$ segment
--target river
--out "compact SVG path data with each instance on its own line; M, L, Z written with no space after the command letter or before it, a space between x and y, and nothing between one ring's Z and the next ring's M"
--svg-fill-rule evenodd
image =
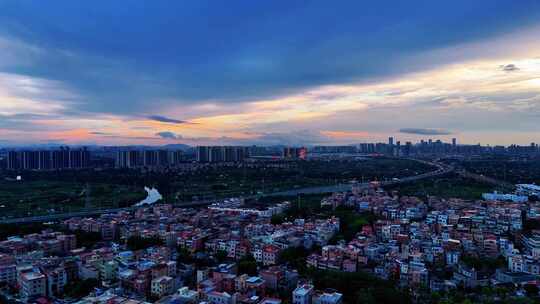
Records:
M147 197L143 200L136 204L134 205L137 206L141 206L145 204L151 205L152 204L162 199L163 198L162 196L156 188L152 188L144 187L144 188L147 193Z

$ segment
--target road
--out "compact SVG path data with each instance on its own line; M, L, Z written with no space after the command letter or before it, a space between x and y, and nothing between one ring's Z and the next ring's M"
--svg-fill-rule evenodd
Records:
M84 211L56 214L16 218L6 219L0 220L0 224L15 224L37 222L48 222L61 220L74 217L87 217L110 213L114 213L122 211L131 211L137 209L137 207L127 207L125 208L119 208L97 209ZM340 192L348 191L352 189L352 184L338 184L330 186L309 187L277 192L260 194L245 198L280 196L295 196L303 194L314 194ZM446 174L454 170L453 167L436 162L429 162L421 160L411 159L436 167L437 170L422 174L407 177L395 180L381 182L381 186L388 186L416 181L417 180L439 176ZM182 207L186 208L195 207L208 206L217 200L207 200L205 201L196 201L189 203L174 204L177 207ZM359 187L369 187L369 183L361 183Z
M496 186L506 190L510 190L510 191L515 189L515 185L514 185L510 183L493 178L478 174L473 173L465 170L466 169L458 169L460 170L456 170L456 173L465 178L473 179L474 180Z

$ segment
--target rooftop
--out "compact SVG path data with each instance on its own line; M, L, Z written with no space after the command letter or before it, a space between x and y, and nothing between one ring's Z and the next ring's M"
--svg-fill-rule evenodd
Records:
M298 287L294 290L294 293L297 294L304 296L310 293L313 289L314 288L313 285L308 284L304 284Z
M44 278L46 277L42 274L38 272L34 271L30 272L28 272L23 274L23 277L27 280L34 280Z

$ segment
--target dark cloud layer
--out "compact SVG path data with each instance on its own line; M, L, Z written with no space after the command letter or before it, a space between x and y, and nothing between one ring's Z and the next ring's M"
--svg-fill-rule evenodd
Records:
M514 64L505 64L507 65L502 65L501 68L502 70L508 72L517 71L520 69Z
M107 136L109 135L113 135L113 134L105 132L95 131L91 131L93 132L89 132L90 134L95 135L103 135Z
M187 123L187 121L180 120L167 117L158 115L152 115L147 117L148 119L160 122L169 123L180 124Z
M18 43L6 46L5 52L15 59L0 63L0 71L60 81L75 93L80 102L73 105L83 111L135 114L152 106L193 103L204 101L235 102L257 99L293 92L312 86L349 82L387 76L424 68L435 62L409 62L412 56L431 50L489 38L529 24L540 18L540 2L531 0L472 1L460 0L448 2L434 1L341 1L337 4L329 1L202 1L76 1L60 0L44 4L40 1L0 1L0 37Z
M411 134L422 135L449 135L453 133L449 130L437 129L415 128L414 128L403 128L398 131L401 133Z
M159 132L155 134L155 135L160 137L164 139L182 139L182 136L173 132L167 131L162 131L164 132Z

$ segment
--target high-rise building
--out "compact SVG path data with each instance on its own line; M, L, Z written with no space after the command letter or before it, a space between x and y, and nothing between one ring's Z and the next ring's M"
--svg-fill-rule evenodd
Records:
M196 149L196 161L201 163L205 163L209 162L209 148L211 147L205 146L198 146Z
M61 169L68 168L69 166L69 148L67 147L60 147L60 149L52 152L52 168L55 169Z
M69 153L69 168L78 168L82 167L82 155L81 151L75 150L70 150Z
M287 159L306 159L308 153L307 148L303 147L285 147L283 151L283 157Z
M238 156L237 152L239 150L235 148L237 147L224 147L224 161L227 162L234 162L238 161Z
M38 168L38 153L35 151L22 151L22 156L21 160L22 164L22 169L27 170L33 170Z
M159 150L121 150L117 152L115 164L117 168L126 168L149 167L161 167L174 166L180 164L184 160L184 156L183 152L179 150L175 151Z
M169 158L169 154L167 150L158 150L157 153L157 164L162 167L165 167L170 165Z
M71 168L72 169L80 169L90 167L90 153L86 148L74 150L71 150L67 147L62 147L58 150L37 150L15 151L8 151L8 169L13 170L19 169L28 170L55 170Z
M62 147L60 148L62 155L62 163L60 167L57 169L68 168L70 167L70 148L68 147Z
M209 147L209 162L214 163L224 162L225 160L224 153L225 155L225 147L217 146L213 146L215 147Z
M52 168L51 163L51 152L46 150L42 151L38 151L38 169L41 170L49 170Z
M119 150L121 151L117 151L116 162L116 167L119 168L134 168L139 167L142 163L140 159L140 155L139 151L135 150Z
M152 167L157 166L157 152L155 151L150 150L146 150L144 151L143 152L143 165L146 167Z
M394 138L393 137L389 137L388 140L388 142L389 146L393 146L394 142Z
M198 146L196 150L196 158L197 162L205 163L234 162L240 162L244 160L249 156L249 151L248 147L238 146Z
M407 141L405 146L404 148L403 155L405 156L409 156L411 154L412 148L412 143L409 141Z
M176 151L171 151L169 154L169 163L174 166L176 166L183 162L184 160L184 155L183 151L178 150Z
M20 168L20 164L19 153L18 153L15 151L8 151L7 158L7 169L10 170L16 170Z
M128 151L122 151L120 150L116 152L116 157L115 164L116 168L127 168L128 166Z

